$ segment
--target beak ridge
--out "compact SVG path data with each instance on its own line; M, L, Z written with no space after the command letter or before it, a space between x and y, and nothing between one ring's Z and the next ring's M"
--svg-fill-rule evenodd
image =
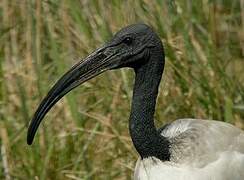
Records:
M117 54L104 55L104 51L107 47L102 47L94 52L90 55L83 61L81 61L76 64L58 80L55 84L50 90L46 96L41 102L32 119L28 129L27 138L27 145L31 145L37 130L41 122L44 117L53 106L66 94L76 87L88 80L98 75L107 70L112 66L111 61Z

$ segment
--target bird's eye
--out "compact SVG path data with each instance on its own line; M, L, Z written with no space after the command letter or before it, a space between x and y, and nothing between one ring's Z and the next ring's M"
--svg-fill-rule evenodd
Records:
M131 45L133 40L131 37L127 37L123 40L123 44L124 43L127 45Z

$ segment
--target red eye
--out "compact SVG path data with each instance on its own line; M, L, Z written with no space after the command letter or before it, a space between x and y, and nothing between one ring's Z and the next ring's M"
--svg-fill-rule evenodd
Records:
M126 45L130 45L132 43L133 39L130 37L126 37L123 41Z

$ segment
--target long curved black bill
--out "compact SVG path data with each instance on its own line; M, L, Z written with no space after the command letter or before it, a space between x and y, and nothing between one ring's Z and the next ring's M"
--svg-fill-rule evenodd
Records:
M117 55L114 55L110 53L109 55L105 55L104 51L106 48L104 47L99 49L90 55L83 61L81 61L75 65L66 73L61 77L51 89L48 93L46 97L43 99L35 113L31 122L28 129L27 138L27 142L30 146L32 144L35 134L42 120L49 110L66 94L70 91L84 82L94 77L107 70L112 66L111 61Z

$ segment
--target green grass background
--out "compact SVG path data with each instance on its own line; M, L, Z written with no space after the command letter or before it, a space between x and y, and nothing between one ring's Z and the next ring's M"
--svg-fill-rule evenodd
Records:
M65 97L51 110L40 127L33 145L27 147L26 140L27 126L38 104L58 78L76 62L84 57L108 40L120 28L132 23L143 22L151 25L160 36L165 46L166 60L165 72L161 84L155 117L157 126L176 119L189 117L193 118L216 119L232 123L241 128L243 127L244 109L244 0L238 0L79 0L0 0L0 106L0 143L1 147L0 164L0 179L15 179L19 180L34 179L38 180L73 179L131 179L135 163L138 156L131 142L128 131L128 120L129 116L134 73L126 69L108 72L84 84Z

